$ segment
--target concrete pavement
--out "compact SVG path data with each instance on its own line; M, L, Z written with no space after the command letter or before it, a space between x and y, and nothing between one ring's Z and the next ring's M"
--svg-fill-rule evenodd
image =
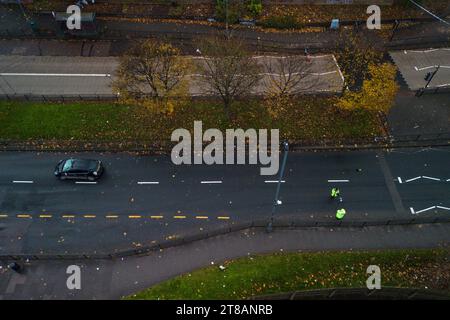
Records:
M360 229L336 228L329 229L325 228L289 230L275 230L271 235L260 229L253 229L199 241L186 245L171 248L139 257L130 257L117 260L67 260L33 261L25 265L25 273L21 275L5 269L6 261L0 262L0 299L117 299L144 289L175 276L193 271L199 268L220 264L228 260L262 253L334 250L360 250L414 248L429 248L446 247L450 242L450 224L431 224L425 225L386 227L373 227ZM68 290L66 284L67 279L66 268L72 264L81 267L81 290Z
M388 116L389 130L391 135L405 138L409 135L409 139L414 140L418 135L423 135L423 138L429 137L430 139L433 135L440 134L450 134L450 93L428 93L418 97L403 84L396 97L394 106L391 109Z

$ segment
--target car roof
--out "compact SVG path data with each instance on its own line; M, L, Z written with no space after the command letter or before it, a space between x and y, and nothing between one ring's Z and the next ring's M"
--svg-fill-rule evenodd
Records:
M78 159L70 158L72 159L67 159L71 161L72 161L71 168L73 170L86 170L95 169L97 166L98 162L97 160L87 159Z

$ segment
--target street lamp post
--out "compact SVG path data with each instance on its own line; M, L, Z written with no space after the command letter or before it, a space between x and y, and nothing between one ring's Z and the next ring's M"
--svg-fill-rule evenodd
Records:
M438 65L434 67L436 68L434 72L429 72L425 77L426 82L427 80L426 86L425 84L424 88L419 89L416 93L416 96L420 97L421 96L422 96L425 91L429 86L431 82L440 68L440 65Z
M276 207L280 204L279 201L279 197L280 189L287 159L289 149L289 145L287 141L284 141L282 145L283 147L284 152L282 164L280 171L274 202L272 208L272 210L270 220L266 228L267 233L268 232L272 232L273 228L273 224L274 216L276 211Z
M430 75L427 80L427 84L425 85L425 89L427 89L432 80L440 68L440 65L437 65L435 71L431 74Z

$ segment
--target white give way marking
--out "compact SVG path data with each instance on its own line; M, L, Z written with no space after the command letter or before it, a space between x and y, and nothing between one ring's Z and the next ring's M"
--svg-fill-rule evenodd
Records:
M407 183L417 180L422 179L432 180L435 181L450 182L450 179L442 179L434 177L426 176L419 176L412 178L405 180L404 181L401 177L397 177L397 180L400 184Z
M414 214L418 214L431 210L436 209L440 209L450 211L450 209L449 207L439 206L433 206L417 211L415 211L413 207L410 207L410 211L414 216Z

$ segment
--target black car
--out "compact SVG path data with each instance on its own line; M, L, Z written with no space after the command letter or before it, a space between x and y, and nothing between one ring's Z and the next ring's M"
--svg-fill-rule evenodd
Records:
M104 168L101 161L97 160L85 159L77 159L69 158L71 159L61 160L55 168L54 175L62 180L69 179L76 179L94 181L100 178L104 171Z

